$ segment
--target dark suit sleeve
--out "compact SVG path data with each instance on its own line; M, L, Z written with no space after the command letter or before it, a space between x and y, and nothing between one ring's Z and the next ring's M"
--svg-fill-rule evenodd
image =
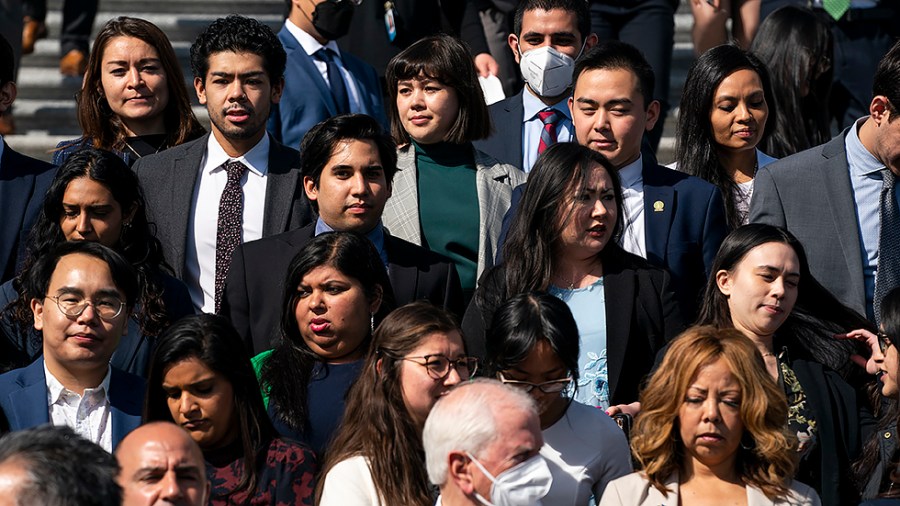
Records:
M750 207L750 214L749 219L751 223L759 223L768 224L784 228L786 227L786 221L782 201L770 167L765 167L760 169L754 181L753 194Z
M667 344L685 329L685 323L674 292L671 283L671 275L666 271L662 269L660 280L659 293L661 303L664 329L664 334Z
M470 302L465 312L461 326L466 347L466 351L469 356L475 356L484 361L486 355L485 342L485 327L482 310L477 304L474 297Z
M450 312L458 318L462 317L466 309L464 298L458 273L454 264L448 263L448 269L443 297L443 308Z
M227 317L244 341L245 347L252 356L253 350L252 334L249 311L250 303L247 290L246 273L244 259L243 246L238 246L233 253L225 284L223 295L218 314Z
M708 204L704 226L702 246L703 252L704 269L707 280L712 272L712 267L720 246L729 231L725 214L725 205L720 191L717 188L712 191Z
M502 263L503 248L513 220L518 210L519 205L527 183L523 183L515 188L512 193L510 205L503 218L500 232L495 260L495 264Z

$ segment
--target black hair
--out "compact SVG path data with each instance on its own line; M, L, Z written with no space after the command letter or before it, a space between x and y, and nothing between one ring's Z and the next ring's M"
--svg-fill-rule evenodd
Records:
M576 385L579 375L578 361L580 350L578 326L569 308L561 299L549 294L533 291L515 295L500 305L494 313L491 326L486 333L486 371L489 376L494 376L499 372L510 369L525 361L538 342L543 339L547 341L553 351L563 363Z
M158 341L151 363L148 377L144 411L145 421L174 421L167 403L167 394L162 386L169 368L186 359L195 358L226 379L232 387L240 441L243 451L243 471L240 482L227 495L244 490L255 490L259 484L260 461L264 461L269 443L278 436L267 414L250 359L237 332L228 320L221 316L209 314L185 316L170 327Z
M528 11L539 10L543 10L548 11L556 9L574 13L576 16L577 27L582 43L591 34L591 17L587 2L584 0L523 0L518 3L516 8L513 21L514 35L521 36L524 13Z
M392 139L374 118L363 114L349 114L331 117L312 127L304 136L299 149L303 153L300 164L301 175L312 179L316 187L319 186L321 173L333 155L335 149L342 141L353 140L366 140L375 143L386 179L390 185L397 170L397 156L396 147ZM317 212L317 202L310 201Z
M0 33L0 86L4 85L15 80L16 66L16 60L14 52L8 40Z
M360 282L364 289L367 300L373 301L381 291L382 302L378 310L372 317L374 327L396 306L392 288L383 262L373 244L363 236L350 232L332 232L316 236L300 250L290 263L283 288L281 315L281 338L261 369L260 380L263 390L267 392L277 417L298 433L308 433L308 421L307 388L314 366L321 361L304 340L295 315L295 309L298 303L298 287L303 278L315 268L326 265L333 267L343 274ZM359 346L364 350L368 349L372 338L370 332Z
M26 481L19 485L16 497L10 498L18 505L69 506L105 506L121 504L123 493L116 480L120 469L115 457L96 444L80 436L67 426L42 425L38 427L9 433L0 439L0 464L13 465L25 471Z
M465 43L454 37L447 35L436 35L421 39L392 58L388 64L386 71L387 90L390 98L389 103L392 136L398 145L409 144L410 137L403 127L397 105L398 83L402 80L418 79L422 76L436 80L455 91L459 109L455 122L448 132L446 142L460 144L487 138L491 133L491 120L478 79L472 59Z
M723 80L738 70L749 69L759 76L768 110L767 124L776 121L777 112L767 69L755 56L742 50L736 46L727 44L711 48L700 56L689 69L681 98L676 137L676 160L680 170L708 181L718 187L725 203L726 219L731 228L738 228L742 222L735 197L736 183L720 163L710 120L710 116L716 91ZM760 144L764 143L768 134L768 129L763 129Z
M789 5L776 10L763 20L749 49L767 68L770 74L772 101L768 104L779 111L778 116L767 120L767 135L760 145L764 152L777 158L785 157L823 143L830 139L830 114L828 105L833 75L833 37L829 24L811 9L799 6ZM803 97L800 90L805 86L809 92Z
M272 84L278 83L283 79L286 63L286 53L279 39L269 27L252 18L236 15L217 19L200 34L190 48L190 58L192 71L195 77L205 81L209 68L209 57L213 54L221 52L248 53L260 56L263 60L263 66Z
M888 106L891 113L890 120L892 121L897 117L900 110L900 41L897 41L888 52L880 61L873 79L873 96L885 96L888 100Z
M583 56L576 61L573 72L573 82L577 83L578 78L585 72L595 70L629 70L636 76L639 89L644 101L643 107L645 111L654 99L655 74L652 68L643 55L636 47L620 41L612 40L607 40L599 43L586 52Z

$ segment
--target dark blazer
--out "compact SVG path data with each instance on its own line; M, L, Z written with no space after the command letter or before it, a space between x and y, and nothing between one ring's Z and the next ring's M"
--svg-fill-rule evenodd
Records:
M165 257L179 279L184 279L186 243L195 187L210 133L198 139L140 159L133 166L143 188L147 204L148 219L156 224L156 235L162 244ZM302 187L299 166L299 152L271 139L267 177L263 231L264 237L301 227L313 221L310 207Z
M17 153L4 142L2 158L0 156L0 208L2 215L0 222L0 283L14 277L18 266L22 259L24 245L31 228L38 215L46 193L56 173L56 167L45 162Z
M486 139L472 142L475 147L501 162L523 169L523 136L524 120L523 89L518 94L506 98L488 107L494 127L493 133Z
M47 403L48 394L44 372L44 359L40 358L28 366L0 375L0 406L7 421L9 430L13 431L26 429L49 423L49 411ZM140 425L145 386L145 381L141 378L119 370L113 366L111 374L108 396L111 408L112 430L111 439L113 450L125 436Z
M300 142L308 130L316 124L338 114L337 107L328 85L315 65L312 57L307 54L293 35L283 26L278 35L287 53L287 64L285 72L285 86L279 103L273 105L268 122L268 130L272 136L280 142L294 149L299 149ZM372 67L346 51L341 51L341 63L353 78L360 95L361 113L374 117L385 127L389 127L383 103L381 86L376 72Z
M607 349L608 371L611 404L624 404L637 401L640 387L644 378L651 370L657 353L685 327L673 293L669 274L661 269L650 266L642 259L624 252L619 256L604 260L604 288L606 293ZM487 272L465 314L462 327L469 355L485 358L486 332L497 303L513 295L505 293L504 266L500 265Z
M230 319L244 340L252 357L272 348L279 334L284 284L291 259L314 237L315 223L303 228L241 245L234 251L219 312ZM397 306L421 299L427 299L459 316L463 314L463 297L458 275L454 266L448 259L426 249L390 235L385 230L385 245L389 266L389 275Z
M56 149L53 153L52 161L55 166L60 166L74 153L85 148L93 147L92 140L81 136L80 138L62 141L57 144ZM130 168L136 160L132 153L113 150L109 151L119 156Z
M724 201L717 187L699 178L658 165L652 158L644 155L642 171L644 198L645 246L648 260L652 265L666 269L672 276L672 286L678 301L684 322L693 322L696 318L703 290L711 274L712 265L721 243L729 232L725 216ZM510 210L504 219L501 241L505 242L506 235L525 189L525 184L514 189Z
M867 314L862 255L856 209L845 148L845 136L849 130L844 130L841 134L824 144L782 159L760 169L755 179L750 211L750 222L774 225L787 229L802 243L807 256L811 274L842 303L863 315Z

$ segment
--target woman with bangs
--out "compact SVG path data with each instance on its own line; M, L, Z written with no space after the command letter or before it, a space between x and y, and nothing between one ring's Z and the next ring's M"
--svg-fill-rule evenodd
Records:
M769 376L761 356L752 342L737 330L703 326L690 329L673 341L661 364L641 394L642 411L636 422L632 438L632 450L642 470L609 483L599 506L676 504L686 506L697 504L729 504L753 506L810 506L822 504L813 488L791 479L795 468L794 438L786 431L784 421L788 415L788 406L783 392Z
M471 142L486 138L491 132L490 118L470 54L459 40L447 35L438 35L420 40L393 58L388 65L386 73L393 137L398 146L398 171L393 181L393 193L384 210L383 222L393 235L443 254L453 261L459 273L466 300L472 296L478 277L491 266L496 255L503 216L509 208L512 189L526 179L525 173L513 166L501 163L475 148Z

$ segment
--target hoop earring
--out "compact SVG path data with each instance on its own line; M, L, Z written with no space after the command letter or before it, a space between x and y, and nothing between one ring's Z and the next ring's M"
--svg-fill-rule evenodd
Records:
M756 446L755 440L749 432L745 431L741 438L740 445L743 450L750 451L755 450ZM749 438L749 442L747 441Z

